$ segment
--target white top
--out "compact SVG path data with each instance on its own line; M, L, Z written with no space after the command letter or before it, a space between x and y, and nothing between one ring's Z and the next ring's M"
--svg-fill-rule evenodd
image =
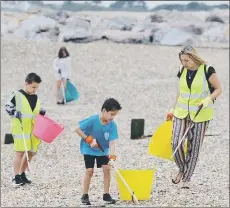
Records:
M64 78L65 79L70 79L71 75L71 59L70 57L62 58L57 58L59 57L55 58L54 63L53 61L53 66L55 73L55 77L58 79ZM58 72L59 68L61 71L61 76Z

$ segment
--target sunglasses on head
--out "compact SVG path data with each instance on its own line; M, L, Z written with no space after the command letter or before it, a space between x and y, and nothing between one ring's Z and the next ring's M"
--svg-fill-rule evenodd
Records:
M180 54L186 53L190 53L194 51L194 48L192 46L188 45L186 46L181 50Z

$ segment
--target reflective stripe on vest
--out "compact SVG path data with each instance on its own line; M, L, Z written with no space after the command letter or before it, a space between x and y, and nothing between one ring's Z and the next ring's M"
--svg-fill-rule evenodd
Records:
M209 94L207 91L205 92L204 92L201 94L191 94L191 95L188 93L181 93L182 98L189 99L189 98L196 99L203 98L203 99L207 97Z
M188 72L186 68L185 67L183 71L180 78L180 88L179 92L180 92L174 113L174 116L181 119L185 118L189 113L191 119L193 120L194 117L198 109L198 104L204 99L210 95L210 91L209 89L207 80L204 71L204 64L201 64L195 76L189 90L187 83L187 78L186 76ZM194 122L201 122L213 119L214 111L213 106L215 105L212 103L205 108L203 108L197 116Z
M177 105L176 106L183 109L188 110L188 105L181 103L177 103ZM189 106L189 111L196 112L197 112L198 108L198 106ZM211 108L215 105L211 103L211 104L208 105L207 108Z
M14 139L23 139L23 134L15 134L13 135ZM29 134L24 134L25 138L26 139L30 139L31 135Z

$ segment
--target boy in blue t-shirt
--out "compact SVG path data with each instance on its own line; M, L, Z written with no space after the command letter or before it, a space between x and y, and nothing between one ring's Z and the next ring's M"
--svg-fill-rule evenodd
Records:
M108 164L109 160L116 160L115 151L115 140L118 139L117 126L113 120L120 110L122 109L118 101L112 98L108 98L103 104L101 110L101 115L97 114L89 117L79 122L79 126L77 127L76 132L81 138L80 149L82 155L83 153L85 162L86 172L84 177L83 188L83 195L81 198L82 203L85 204L90 205L89 197L88 193L90 184L91 177L93 176L95 159L97 163L97 169L102 167L104 175L104 189L103 200L111 203L115 203L115 200L111 197L109 193L110 181L110 167ZM98 143L107 155L107 156L98 148Z

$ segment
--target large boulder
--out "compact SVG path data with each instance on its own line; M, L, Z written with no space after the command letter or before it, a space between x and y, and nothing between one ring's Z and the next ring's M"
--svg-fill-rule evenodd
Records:
M98 29L105 30L117 30L130 31L135 24L136 24L136 21L137 20L126 17L124 17L120 16L122 17L117 17L109 19L102 19L97 26L98 26Z
M99 39L94 35L93 34L90 25L90 20L75 16L67 19L65 26L59 28L60 32L59 34L58 41L59 41L70 42L68 41L75 42L88 42Z
M101 39L101 36L99 35L94 35L91 30L86 30L82 28L77 28L79 29L74 29L68 30L59 34L58 41L61 42L69 42L82 43L89 42Z
M17 15L9 13L4 13L2 14L1 15L1 36L2 36L6 35L10 33L14 33L14 32L20 25L20 20L17 16ZM24 15L20 15L21 18Z
M134 26L133 27L131 31L134 32L144 32L144 31L153 29L157 28L157 25L156 24L150 23L141 22L139 23Z
M81 17L75 16L71 17L69 17L66 21L66 23L64 27L63 28L63 29L70 28L68 29L81 28L87 30L91 29L90 28L90 21Z
M157 14L153 14L148 16L143 20L146 22L153 23L157 23L155 22L159 23L167 21L163 18L163 16Z
M35 36L36 38L36 34L45 32L49 32L50 30L56 26L56 21L50 18L49 18L42 16L31 16L30 18L23 21L22 22L20 26L14 33L16 36L23 37L29 39L34 39Z
M144 32L136 32L128 31L112 30L108 30L102 33L102 38L105 39L111 40L111 41L119 43L147 43L151 42L152 38L153 38L150 33Z
M170 25L168 23L164 22L163 23L159 23L155 25L155 27L152 31L154 35L154 42L156 43L160 43L160 42L163 38L171 29Z
M207 17L205 21L208 22L218 22L224 24L224 20L222 20L222 18L218 16L214 15L210 15L212 16Z
M83 18L90 23L90 28L93 30L101 30L100 25L103 20L103 18L101 16L97 15L88 15Z
M195 43L194 38L192 34L182 29L176 28L172 28L163 38L160 42L161 45L181 46L182 45L192 44Z
M188 26L184 28L187 32L197 35L202 35L204 31L204 28L202 27L197 26L193 24L189 25Z
M63 11L43 11L42 15L49 18L53 19L59 23L64 25L65 23L66 25L66 21L70 16L67 12Z
M211 28L204 32L200 39L202 41L207 42L211 42L228 43L225 45L229 44L229 25L218 25L220 26Z
M2 36L6 35L10 33L14 33L15 31L16 30L17 30L20 24L18 20L17 19L13 19L10 21L3 22L1 19L1 36Z

